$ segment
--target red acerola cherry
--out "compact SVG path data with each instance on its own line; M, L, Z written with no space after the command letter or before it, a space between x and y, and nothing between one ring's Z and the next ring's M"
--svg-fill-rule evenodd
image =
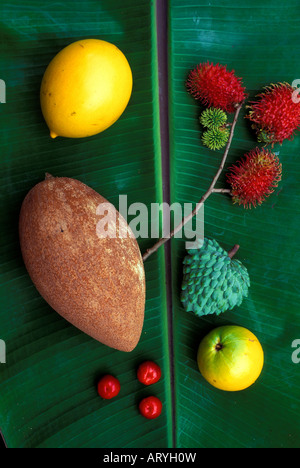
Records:
M155 363L151 361L146 361L140 365L137 372L137 377L140 382L146 385L150 385L156 383L161 377L161 370L159 366Z
M153 396L150 396L145 398L140 402L139 407L140 412L145 418L150 419L154 419L160 416L160 415L162 411L162 402L157 397Z
M104 375L106 376L102 377L98 383L97 389L100 396L105 399L110 399L115 397L119 394L120 390L120 383L118 379L111 375Z

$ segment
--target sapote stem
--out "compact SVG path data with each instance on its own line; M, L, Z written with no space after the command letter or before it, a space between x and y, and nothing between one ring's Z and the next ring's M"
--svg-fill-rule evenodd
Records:
M49 173L45 173L45 180L48 180L54 178L54 176L53 176Z
M236 254L240 247L237 243L228 253L229 258L231 258L232 259L235 254Z
M224 168L224 167L232 141L235 128L240 111L244 103L244 101L236 105L236 109L233 120L229 137L221 163L215 176L213 179L209 188L199 201L194 209L188 216L184 217L179 225L173 229L168 237L162 238L157 241L153 246L146 251L142 257L143 261L144 261L151 255L158 250L158 248L168 241L170 239L178 232L182 229L184 225L192 219L199 211L203 204L209 196L213 193L230 193L230 189L215 189L215 185L219 178Z

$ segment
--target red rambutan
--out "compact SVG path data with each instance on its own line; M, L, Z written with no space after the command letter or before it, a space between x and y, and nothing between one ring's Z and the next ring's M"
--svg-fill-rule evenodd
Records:
M235 112L236 106L246 99L245 89L241 84L241 78L236 77L233 71L229 72L225 66L217 64L215 65L208 62L200 64L193 70L189 74L186 84L188 90L195 99L202 101L203 104L212 107L219 108L226 112L231 113Z
M253 206L260 205L270 194L274 192L274 188L278 186L278 182L281 180L282 166L275 154L264 148L255 148L245 155L243 159L229 169L230 173L227 174L227 179L232 189L233 203L243 204L245 208Z
M246 118L253 122L252 128L257 132L258 141L268 144L282 143L284 139L291 139L294 135L295 130L300 126L300 104L293 99L294 88L289 83L277 83L266 87L264 92L257 96L258 100L251 103L249 107L250 111Z

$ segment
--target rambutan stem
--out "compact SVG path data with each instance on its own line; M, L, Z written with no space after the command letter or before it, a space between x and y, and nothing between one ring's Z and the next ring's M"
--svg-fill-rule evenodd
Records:
M231 194L231 192L232 194L231 189L224 188L216 189L214 188L212 192L215 193L227 193Z
M221 163L215 176L212 181L210 186L206 193L203 195L192 212L188 216L184 217L179 225L172 230L169 236L159 239L151 248L147 249L142 258L144 262L150 255L151 255L158 250L158 249L178 232L182 229L184 225L192 219L199 211L202 206L209 196L213 193L227 193L227 189L214 189L215 185L219 178L223 170L233 138L235 128L241 108L243 107L244 101L236 105L236 109L233 120L229 137Z

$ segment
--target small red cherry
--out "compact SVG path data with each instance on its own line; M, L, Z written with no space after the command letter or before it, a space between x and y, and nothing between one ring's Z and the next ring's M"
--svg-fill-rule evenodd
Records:
M155 363L152 361L144 361L139 367L137 373L137 377L140 382L146 385L150 385L156 383L161 377L161 370L159 366Z
M150 396L145 398L140 402L139 407L140 412L145 418L150 419L154 419L160 416L160 415L162 411L162 404L158 397L152 396Z
M104 375L106 376L102 377L98 383L97 389L100 396L105 399L111 399L115 397L119 394L120 390L120 383L118 379L111 375Z

